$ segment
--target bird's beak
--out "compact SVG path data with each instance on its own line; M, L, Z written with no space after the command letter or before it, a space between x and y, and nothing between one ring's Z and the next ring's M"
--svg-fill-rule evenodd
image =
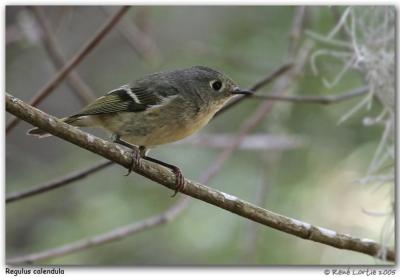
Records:
M239 88L238 86L237 88L235 88L233 89L232 94L237 95L237 94L246 95L253 95L254 93L253 91Z

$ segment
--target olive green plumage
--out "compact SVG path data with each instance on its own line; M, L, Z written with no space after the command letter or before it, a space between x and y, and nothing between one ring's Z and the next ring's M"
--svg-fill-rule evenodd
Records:
M99 98L78 113L62 120L66 123L79 127L101 127L112 134L131 144L148 147L168 143L179 140L194 133L206 125L216 112L235 94L245 94L249 92L240 90L232 80L218 71L202 66L195 66L190 68L168 72L155 73L138 80L131 85L126 85L116 89ZM29 131L28 134L42 136L46 136L48 133L36 128Z

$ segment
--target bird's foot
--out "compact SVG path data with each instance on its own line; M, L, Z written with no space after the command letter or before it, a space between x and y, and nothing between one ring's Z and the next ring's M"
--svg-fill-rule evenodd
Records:
M123 176L128 176L133 170L135 168L139 166L140 166L140 162L141 156L139 149L135 148L132 148L132 158L130 168L129 167L128 172Z
M171 169L174 174L176 179L175 184L176 185L174 193L171 197L175 197L179 191L183 191L185 187L185 180L183 175L181 171L178 167L174 166L172 166Z

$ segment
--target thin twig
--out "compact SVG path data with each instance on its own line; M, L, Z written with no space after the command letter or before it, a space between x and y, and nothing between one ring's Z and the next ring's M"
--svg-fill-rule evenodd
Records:
M280 76L281 76L286 73L287 73L287 71L293 67L293 63L288 63L284 64L278 68L269 75L257 82L249 89L252 91L257 91L261 89L263 87L269 84L273 81Z
M283 74L285 73L293 67L293 63L286 63L280 66L270 74L264 78L259 81L249 89L252 91L257 91L261 88L267 85ZM235 106L242 101L247 98L251 96L249 95L245 95L243 96L239 96L228 103L220 110L216 113L214 117L216 117Z
M63 68L29 101L30 105L36 106L55 89L68 74L98 45L125 14L129 10L130 6L123 6L113 15L85 45L67 64L65 64ZM19 120L18 118L13 118L6 128L6 135L18 124Z
M271 170L274 166L279 164L278 160L280 160L281 152L271 154L271 153L265 150L262 154L262 168L261 177L258 184L254 198L254 203L258 206L265 206L265 202L269 191L270 185L269 180L269 174L275 170ZM258 242L260 230L262 226L258 224L254 224L253 222L249 222L247 228L246 235L244 241L244 249L243 254L240 259L247 264L255 262L258 246Z
M292 24L292 27L289 39L289 53L295 53L299 45L304 25L305 15L306 11L306 7L304 6L297 6L299 7L295 7L295 12Z
M6 264L12 264L31 263L35 261L62 256L89 248L93 246L100 245L109 242L114 241L142 232L160 225L168 223L178 216L187 206L189 198L185 196L181 198L178 202L164 212L144 220L129 225L123 226L108 232L88 238L82 239L73 243L67 244L61 247L54 248L49 250L37 253L8 260Z
M368 86L362 86L364 87L357 88L347 92L336 95L320 96L295 96L269 95L261 95L255 94L250 97L251 98L264 99L268 99L276 101L294 102L298 103L317 104L327 105L336 103L344 101L353 98L367 94L370 90Z
M342 234L277 214L242 200L234 196L211 188L202 184L185 179L185 186L182 193L201 200L241 216L270 227L305 239L314 241L342 249L346 249L385 259L391 261L395 261L395 253L393 249L388 249L373 240L361 239L348 235ZM127 168L132 167L131 158L131 153L112 143L103 140L62 122L56 118L34 108L20 100L6 93L6 110L11 113L39 128L90 151L94 152ZM163 185L173 190L175 189L175 175L167 169L159 165L141 159L141 163L132 169L137 173ZM16 263L16 260L12 259L7 263ZM18 260L18 262L28 262ZM386 255L378 256L383 253Z
M253 115L242 125L238 134L233 142L229 148L225 149L216 161L215 166L210 168L206 170L204 174L214 176L222 166L232 153L241 143L245 136L261 122L270 111L274 105L274 101L263 101L263 102ZM308 53L310 49L307 45L303 51L304 52L300 52L298 56L296 66L293 66L292 70L286 72L286 74L281 76L282 78L277 81L274 87L277 95L284 94L302 70L305 64ZM265 80L272 80L275 78L265 78L264 82L262 81L254 85L251 89L254 91L259 88L266 83ZM274 72L278 72L278 70ZM227 107L229 108L233 106Z
M32 6L30 8L38 23L42 31L43 35L41 36L43 45L47 51L49 57L57 70L63 67L65 63L64 56L57 40L52 30L50 23L44 14L42 8L39 6ZM83 103L83 104L87 104L93 101L97 97L94 93L86 83L75 70L72 70L67 77L68 83L71 88L78 96Z
M48 191L64 186L70 183L84 178L91 174L92 174L112 164L112 161L106 160L98 163L85 169L76 171L69 174L56 179L23 191L15 192L11 193L6 196L6 203L10 203L16 201Z
M148 34L144 32L140 29L129 19L125 19L120 22L116 29L121 36L125 39L132 48L143 60L149 64L154 66L159 64L160 60L160 51L155 43ZM109 10L103 6L101 10L107 14L109 14Z

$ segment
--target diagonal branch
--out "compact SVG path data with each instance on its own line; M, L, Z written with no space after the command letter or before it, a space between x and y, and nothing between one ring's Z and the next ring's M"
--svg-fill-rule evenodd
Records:
M138 222L117 228L109 232L92 237L79 240L79 241L56 248L41 252L8 260L6 264L12 264L31 263L35 261L62 256L75 252L84 250L92 246L122 239L127 236L136 234L169 222L176 218L187 207L190 198L186 196L182 198L175 204L167 210L149 218Z
M289 46L288 51L291 55L292 54L297 52L297 48L299 47L302 33L305 23L306 6L297 6L296 8L295 6L295 11L292 24L291 32L289 38Z
M285 73L287 73L293 67L293 63L291 61L290 63L286 63L280 66L267 76L259 81L250 88L251 91L257 91L261 88L269 84ZM245 95L243 96L239 96L228 103L221 109L216 113L214 117L218 116L223 113L227 110L230 109L235 106L242 101L247 98L251 96L249 95Z
M37 186L23 191L11 193L6 196L6 203L10 203L19 200L45 192L64 186L70 183L84 178L91 174L92 174L112 164L112 161L106 160L98 163L85 169L76 171L69 174Z
M126 18L125 20L122 20L116 29L119 33L128 43L137 54L142 59L148 64L152 66L158 65L160 62L160 52L157 46L147 32L145 32L136 26L131 20ZM109 14L107 7L102 7L102 11L106 14Z
M183 193L251 220L289 234L342 249L350 250L385 259L391 261L395 261L395 253L393 249L389 249L372 240L356 238L349 235L337 233L337 232L308 224L267 210L240 199L235 196L213 189L202 184L186 179ZM131 167L131 153L112 143L103 140L62 122L56 118L34 108L20 100L6 93L6 110L18 117L52 134L113 161L127 168ZM160 184L170 189L175 189L175 175L165 168L147 161L143 159L138 167L133 168L135 172ZM9 262L13 262L12 258Z
M65 64L63 68L38 92L36 94L29 102L31 106L36 106L52 92L81 61L103 40L110 31L118 22L129 9L129 6L123 6L112 16L86 44L67 64ZM19 120L18 118L13 118L6 128L6 134L8 133L18 124Z
M45 15L42 7L38 6L31 6L30 9L35 17L38 25L39 25L43 34L41 37L42 43L47 52L50 59L56 69L59 69L63 67L65 63L65 59L60 46L52 30L51 24L48 19ZM89 86L86 83L75 70L72 70L67 77L68 84L71 88L77 95L83 103L83 104L87 104L92 101L96 98L96 96Z

